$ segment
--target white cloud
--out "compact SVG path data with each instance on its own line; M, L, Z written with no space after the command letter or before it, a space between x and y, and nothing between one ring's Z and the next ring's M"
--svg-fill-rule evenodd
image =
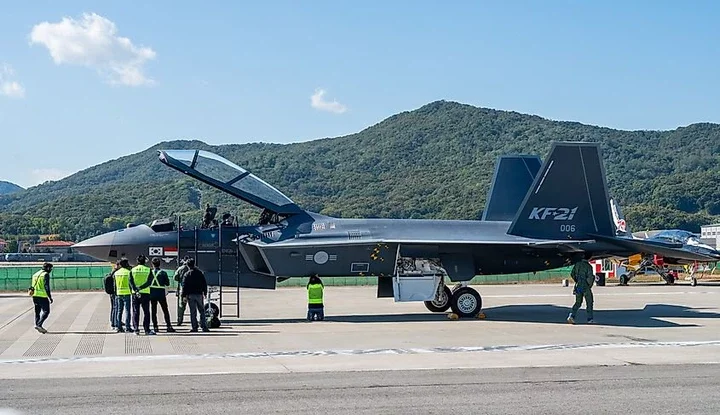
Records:
M40 168L38 169L33 169L29 172L32 178L32 185L38 185L46 182L47 181L55 181L66 177L68 173L59 169L53 168Z
M338 114L344 113L347 109L345 105L342 104L335 100L331 101L328 101L324 99L326 92L325 90L318 88L315 92L311 97L311 106L316 109L324 111L332 112Z
M13 98L24 98L25 94L25 90L23 86L16 81L11 80L12 77L14 77L14 70L10 65L6 64L2 64L0 67L0 95L4 95Z
M149 85L154 84L154 80L146 77L143 71L146 62L155 58L156 54L150 47L137 47L128 38L118 36L115 23L104 17L94 13L84 13L80 19L65 17L58 23L43 22L34 26L30 35L30 43L43 45L47 48L55 64L59 65L64 64L79 65L95 69L112 84L132 86Z

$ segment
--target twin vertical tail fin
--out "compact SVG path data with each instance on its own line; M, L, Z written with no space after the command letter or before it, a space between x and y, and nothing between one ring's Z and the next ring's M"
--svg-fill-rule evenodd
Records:
M541 159L534 155L503 155L498 158L492 182L482 217L483 221L512 221L521 205L541 166Z
M511 224L508 233L513 235L537 239L556 240L568 240L591 239L593 235L615 236L615 225L612 219L605 174L599 143L563 143L554 143L547 158L535 178Z

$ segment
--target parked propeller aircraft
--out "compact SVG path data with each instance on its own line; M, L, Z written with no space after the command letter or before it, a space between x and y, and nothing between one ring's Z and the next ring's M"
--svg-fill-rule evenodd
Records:
M586 251L596 258L615 256L626 257L641 251L688 261L720 259L720 253L701 253L686 249L681 245L631 239L617 235L612 217L600 148L597 143L553 143L548 158L541 164L538 156L503 156L497 164L483 220L375 219L335 218L304 210L281 192L248 171L215 154L198 150L159 150L159 161L170 167L262 209L258 222L247 226L184 230L168 220L130 227L91 238L74 245L77 250L100 259L113 261L122 256L132 259L141 254L172 259L186 255L195 255L212 285L274 289L277 281L295 277L365 276L378 278L378 297L394 297L396 301L424 301L428 310L440 312L449 309L463 317L478 315L482 306L481 295L467 284L475 275L532 272L567 266ZM452 290L446 284L447 280L456 284Z

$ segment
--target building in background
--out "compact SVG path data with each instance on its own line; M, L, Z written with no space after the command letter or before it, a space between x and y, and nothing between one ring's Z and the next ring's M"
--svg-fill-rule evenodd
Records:
M701 235L700 233L701 242L709 245L717 249L719 245L720 239L720 223L705 225L701 226Z

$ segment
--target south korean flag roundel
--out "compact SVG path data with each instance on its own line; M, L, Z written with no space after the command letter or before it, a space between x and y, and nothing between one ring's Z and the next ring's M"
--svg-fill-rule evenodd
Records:
M163 254L163 248L161 247L149 247L149 255L152 256L162 256Z

